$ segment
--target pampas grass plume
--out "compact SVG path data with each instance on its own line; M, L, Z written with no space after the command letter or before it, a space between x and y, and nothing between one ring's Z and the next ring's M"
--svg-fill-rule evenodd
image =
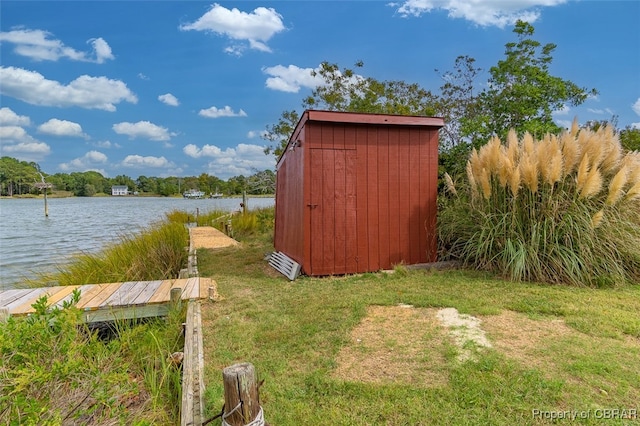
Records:
M579 160L580 153L580 148L574 136L569 133L564 133L561 137L560 143L562 148L562 153L564 160L565 175L571 174L576 166Z
M510 176L509 179L509 187L513 196L517 197L520 186L521 180L521 175L519 167L513 167L513 171Z
M638 181L630 188L625 197L625 201L631 201L635 199L640 199L640 181Z
M620 198L623 192L623 188L627 182L627 178L628 170L624 165L616 174L611 181L609 187L609 192L608 196L606 200L606 204L611 205L615 204Z
M601 224L604 214L603 210L600 210L592 216L591 225L594 230L596 228Z
M588 174L588 175L580 193L580 198L589 198L597 194L601 191L602 187L602 174L598 168L593 168Z
M451 177L448 173L445 172L444 177L445 182L447 190L456 196L457 196L457 192L455 186Z

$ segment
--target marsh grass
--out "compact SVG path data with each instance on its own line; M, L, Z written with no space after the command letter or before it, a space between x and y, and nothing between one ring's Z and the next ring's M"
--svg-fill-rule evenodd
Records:
M395 273L372 273L343 277L311 278L302 276L292 283L265 264L264 253L272 250L269 237L261 236L244 241L243 249L199 250L198 258L200 274L216 279L221 300L203 306L207 406L210 415L218 414L223 402L222 369L237 362L252 362L263 382L260 394L267 422L280 425L511 425L544 424L553 422L532 418L532 410L586 410L598 408L636 408L640 395L640 317L640 286L606 289L506 282L479 272L423 272L401 268ZM527 358L522 359L496 348L479 352L475 361L457 362L458 351L452 341L434 342L441 334L417 327L411 328L422 364L412 364L415 369L430 369L430 359L436 359L445 381L436 383L399 380L377 383L367 382L365 367L370 361L362 362L361 380L336 376L341 351L347 347L355 348L351 353L372 356L375 349L353 346L352 331L372 320L366 315L370 306L396 306L400 304L413 305L416 309L454 307L462 313L480 316L487 325L505 312L512 312L533 323L561 321L570 332L538 340L528 348ZM399 341L380 329L385 352L395 350ZM384 372L392 358L379 359L376 369ZM601 421L592 417L582 423L597 424ZM488 333L489 340L497 341L499 334ZM531 336L523 335L521 342L528 342ZM624 420L614 420L609 424L624 424ZM518 336L519 329L510 330Z
M504 144L496 137L478 151L473 151L467 165L467 182L454 182L449 176L445 180L449 195L440 198L439 222L438 227L443 257L456 258L475 268L490 270L515 281L537 281L593 286L614 286L640 280L640 152L624 153L612 129L605 126L594 132L586 129L579 130L575 122L572 130L559 136L548 135L537 142L527 133L520 141L512 131Z
M112 326L119 337L105 340L80 321L80 311L73 306L80 296L75 294L74 303L68 303L62 309L49 307L46 296L41 298L34 304L36 312L28 317L12 317L5 323L0 323L0 425L60 425L148 424L173 425L179 416L176 412L180 398L180 371L161 362L167 355L181 346L181 318L178 312L172 312L167 321L155 320L135 325L120 322Z
M57 283L57 285L71 285L150 280L177 278L180 270L185 267L188 255L186 248L189 244L189 237L187 229L181 223L169 221L155 223L137 234L120 236L118 241L108 246L99 253L85 253L75 256L69 264L62 266L58 272L49 276L41 277L40 281Z

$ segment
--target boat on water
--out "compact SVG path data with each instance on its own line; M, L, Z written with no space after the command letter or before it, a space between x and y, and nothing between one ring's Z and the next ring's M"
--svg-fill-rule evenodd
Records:
M225 195L224 194L217 192L216 193L212 193L210 194L210 198L215 199L221 198Z
M195 189L191 189L189 190L184 192L183 195L184 198L195 199L201 199L205 197L205 193L201 191Z

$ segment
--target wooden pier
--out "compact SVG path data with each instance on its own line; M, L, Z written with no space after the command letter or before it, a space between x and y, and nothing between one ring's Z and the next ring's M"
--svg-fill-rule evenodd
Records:
M136 281L117 283L48 287L28 289L13 289L0 291L0 309L11 315L27 315L34 312L32 305L41 297L47 295L50 307L61 307L65 301L71 300L74 290L80 290L80 298L77 307L83 311L83 318L86 323L161 316L166 315L170 309L171 297L171 289L181 288L181 300L188 300L204 299L208 297L210 287L214 285L210 278L194 277L193 278L149 281Z

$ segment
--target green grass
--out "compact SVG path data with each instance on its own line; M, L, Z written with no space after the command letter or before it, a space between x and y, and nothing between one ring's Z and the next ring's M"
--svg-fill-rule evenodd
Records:
M206 398L209 415L218 414L223 403L222 368L238 362L252 362L265 382L260 391L267 422L279 425L480 425L544 424L552 421L533 417L532 410L560 411L565 410L591 411L591 417L580 421L586 424L600 424L593 410L605 408L640 409L640 286L598 289L506 282L483 273L463 271L429 272L399 269L394 273L380 273L343 277L314 278L302 277L291 283L266 265L264 254L272 250L270 236L266 235L245 240L243 247L212 251L198 250L198 263L201 276L211 276L217 283L222 300L206 304L203 311L207 391ZM462 313L481 316L486 324L503 312L512 311L533 324L553 324L553 320L562 320L570 332L554 335L527 349L530 358L522 359L497 348L477 352L475 360L463 362L456 361L457 350L451 340L430 344L439 334L428 330L415 329L415 344L424 346L421 364L412 364L417 377L437 359L445 360L438 368L445 378L445 384L436 385L404 380L374 383L364 380L346 379L336 374L340 353L351 344L351 332L365 319L369 305L394 306L401 303L421 308L455 307ZM398 342L390 335L385 338L385 348L392 351ZM610 424L624 424L623 420L613 420ZM489 334L489 339L499 339L498 335ZM362 349L361 356L371 355Z

